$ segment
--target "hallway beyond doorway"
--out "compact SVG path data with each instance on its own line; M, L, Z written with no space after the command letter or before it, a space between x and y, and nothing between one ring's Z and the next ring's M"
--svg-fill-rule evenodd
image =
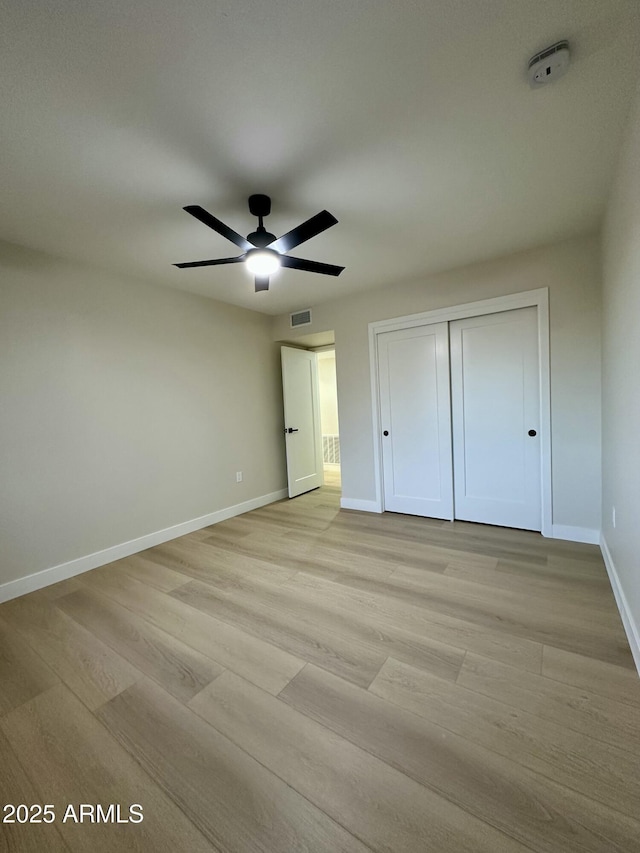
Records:
M339 465L324 465L324 486L333 490L336 490L340 495L341 489L341 470Z

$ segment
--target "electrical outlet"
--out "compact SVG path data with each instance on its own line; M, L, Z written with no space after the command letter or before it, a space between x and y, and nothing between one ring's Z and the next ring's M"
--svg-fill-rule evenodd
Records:
M616 510L614 506L612 508L612 525L614 529L616 526Z
M236 481L237 483L241 483L243 480L243 473L242 471L238 471L237 473L236 471Z

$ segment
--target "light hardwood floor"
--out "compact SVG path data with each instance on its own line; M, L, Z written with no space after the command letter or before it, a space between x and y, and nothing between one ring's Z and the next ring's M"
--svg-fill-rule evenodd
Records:
M499 853L509 851L604 853L640 851L640 685L597 547L549 540L532 533L389 514L379 516L339 510L339 484L335 478L323 489L251 512L0 606L0 803L54 803L56 823L0 826L0 851L177 851L353 853ZM61 823L66 805L119 803L124 816L133 802L143 805L144 821L138 824Z

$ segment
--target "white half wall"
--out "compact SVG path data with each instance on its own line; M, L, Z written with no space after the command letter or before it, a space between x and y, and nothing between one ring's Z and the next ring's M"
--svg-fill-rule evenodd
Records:
M603 238L603 500L602 533L608 552L608 565L613 567L619 588L617 596L626 609L623 619L640 671L640 650L637 645L640 634L640 382L639 377L640 355L640 88L638 98L630 115L628 128L607 210Z
M581 540L594 541L601 526L601 451L600 372L601 270L600 243L596 235L573 239L442 273L416 281L394 283L385 288L313 305L313 325L304 329L305 334L335 330L342 465L343 506L375 505L374 448L369 362L368 323L548 286L550 298L550 348L551 370L553 524ZM288 314L274 318L273 339L292 339Z
M272 341L269 317L201 297L106 273L7 244L0 244L0 586L179 525L277 493L286 486L279 349ZM236 471L243 471L243 481L236 484Z

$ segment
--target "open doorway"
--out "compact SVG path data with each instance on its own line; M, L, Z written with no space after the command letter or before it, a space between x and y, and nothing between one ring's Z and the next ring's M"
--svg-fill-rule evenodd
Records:
M341 487L340 448L335 349L335 347L324 347L317 351L320 409L320 416L322 436L324 482L326 486L337 488Z
M285 434L289 496L293 497L317 487L316 479L339 501L341 493L341 455L338 410L335 336L332 330L279 340L281 351L302 350L313 357L313 370L309 362L306 368L295 371L286 370L283 360L283 395L285 399ZM315 377L310 384L307 378L303 383L307 390L298 390L304 399L291 406L292 397L297 400L298 393L287 392L289 378L294 372L299 377L309 376L309 370ZM312 432L318 437L307 444L307 432ZM300 487L292 487L292 481L298 482ZM297 358L293 361L305 361Z

